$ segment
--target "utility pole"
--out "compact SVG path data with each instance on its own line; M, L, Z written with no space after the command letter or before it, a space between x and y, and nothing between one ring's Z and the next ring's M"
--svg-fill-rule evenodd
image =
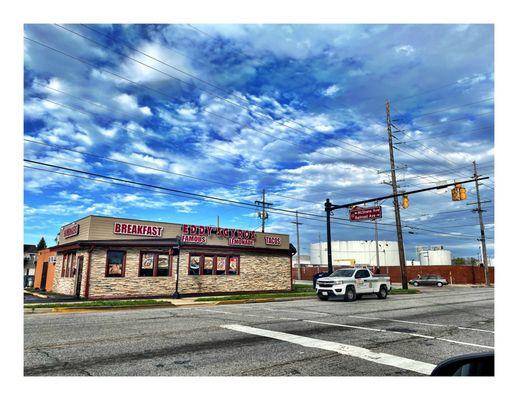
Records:
M268 215L266 211L265 210L266 206L270 206L273 204L271 203L267 203L265 200L265 189L263 189L262 194L262 201L255 201L256 206L257 205L261 205L263 210L258 213L259 218L262 220L261 231L263 234L265 230L265 221L268 217Z
M376 271L379 271L380 266L379 253L378 234L378 226L377 219L374 219L375 231L375 236L376 254L376 267L377 267Z
M299 226L300 225L302 225L303 224L299 222L298 217L298 211L296 211L296 221L292 221L292 223L296 225L297 243L297 255L298 269L298 273L299 279L300 281L300 277L301 269L300 271L301 266L300 259L300 251L301 253L300 245Z
M406 271L406 262L405 258L403 238L399 205L398 196L398 192L394 158L393 149L393 145L392 126L390 112L390 104L388 100L386 100L386 115L388 136L390 159L390 167L392 188L394 197L393 199L397 232L400 268L401 273L402 289L408 289L408 285Z
M319 266L322 266L322 250L321 235L319 231L318 235L319 249Z
M483 219L483 214L482 216L483 211L481 207L480 195L478 179L475 183L477 198L477 209L474 211L477 211L479 216L479 220L481 236L480 240L481 242L483 262L485 279L485 286L489 288L490 284L488 266L487 251L486 246L485 231ZM473 177L476 179L478 178L477 167L476 161L473 161L474 173Z

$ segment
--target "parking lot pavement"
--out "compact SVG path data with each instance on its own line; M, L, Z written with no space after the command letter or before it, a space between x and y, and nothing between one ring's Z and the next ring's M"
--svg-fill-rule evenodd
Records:
M320 301L315 298L286 302L226 305L214 307L193 307L80 314L37 314L25 316L25 375L200 375L233 376L254 375L378 376L389 375L426 375L440 361L455 355L492 350L494 345L494 289L458 287L446 290L438 289L415 295L390 296L385 301L367 297L352 303L337 301Z

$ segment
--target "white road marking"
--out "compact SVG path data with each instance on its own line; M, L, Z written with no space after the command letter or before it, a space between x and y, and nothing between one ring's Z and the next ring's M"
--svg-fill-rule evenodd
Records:
M279 312L298 313L306 313L311 314L326 315L326 316L330 314L322 312L318 312L299 310L288 310L272 308L261 308L262 310L277 311L275 312L281 311Z
M458 341L453 340L449 339L431 336L413 333L391 330L371 328L363 327L354 325L350 325L334 323L325 322L321 321L303 320L304 322L327 325L343 327L354 329L364 330L368 330L380 332L400 334L408 335L410 336L436 340L449 342L459 344L476 347L494 349L494 347L490 346Z
M223 325L220 327L232 330L259 336L267 337L278 340L300 345L304 347L310 347L330 351L380 364L387 365L427 375L435 368L434 364L427 363L384 353L379 353L360 347L345 344L306 337L287 333L256 328L242 325L233 324L231 325Z
M458 329L463 330L467 330L478 331L482 332L493 333L494 335L494 331L481 329L475 328L459 327L458 328Z
M348 315L348 317L353 318L364 319L379 320L411 324L427 326L445 327L450 328L452 327L463 330L470 330L490 333L494 333L494 331L475 328L463 327L459 327L452 325L438 324L419 322L402 320L383 318L362 316Z

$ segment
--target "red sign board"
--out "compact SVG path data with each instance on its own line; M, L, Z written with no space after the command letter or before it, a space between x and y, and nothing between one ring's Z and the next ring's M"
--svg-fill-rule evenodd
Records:
M376 207L363 208L359 207L351 208L349 212L350 221L371 220L375 219L382 218L382 206L374 206Z
M266 245L279 246L281 245L281 239L280 237L270 236L265 236L265 243Z
M63 228L63 237L66 238L72 237L78 235L79 233L79 225L77 224L72 224L74 225L70 225Z
M161 237L163 232L163 227L147 225L138 224L122 223L116 222L114 225L114 234L122 235L145 236L157 237Z

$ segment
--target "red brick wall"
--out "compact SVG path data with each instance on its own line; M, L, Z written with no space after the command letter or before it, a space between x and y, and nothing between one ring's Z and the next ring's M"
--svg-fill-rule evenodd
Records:
M484 277L484 271L482 267L478 266L406 266L407 276L409 280L417 277L417 275L440 275L451 283L456 284L480 284L485 282ZM300 279L296 268L292 268L292 279L312 280L313 275L319 272L326 272L328 267L302 267L300 270ZM391 281L397 283L401 282L400 270L399 266L390 266L388 267L381 267L381 273L390 275ZM494 268L489 266L489 272L490 282L494 284Z

